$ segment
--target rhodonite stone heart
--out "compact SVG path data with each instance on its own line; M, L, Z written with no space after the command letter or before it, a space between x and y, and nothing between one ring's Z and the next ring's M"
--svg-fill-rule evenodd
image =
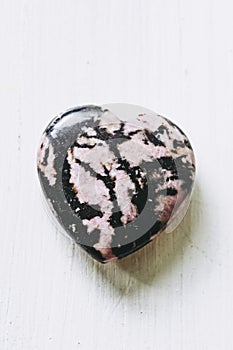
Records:
M101 262L106 262L129 255L145 245L165 229L169 231L177 226L183 217L188 207L195 177L195 164L193 151L189 141L184 133L171 121L151 111L142 112L142 108L128 105L112 105L112 108L93 106L87 106L74 108L60 115L51 122L44 132L38 153L37 163L40 182L46 199L53 215L64 230L83 248L94 258Z

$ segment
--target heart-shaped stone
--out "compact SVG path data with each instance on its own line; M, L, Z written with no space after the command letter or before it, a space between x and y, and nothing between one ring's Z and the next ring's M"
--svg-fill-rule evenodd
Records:
M67 233L94 258L102 263L126 256L141 248L163 231L171 231L179 224L188 208L195 178L195 163L193 151L189 141L185 134L171 121L155 113L136 106L120 104L114 104L107 107L89 106L78 107L69 110L56 117L48 126L44 132L38 153L37 163L40 182L45 196L53 215Z

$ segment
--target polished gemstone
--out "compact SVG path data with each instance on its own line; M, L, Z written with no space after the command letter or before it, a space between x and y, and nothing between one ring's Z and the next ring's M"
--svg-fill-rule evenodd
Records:
M188 139L181 129L168 119L141 107L121 104L115 104L107 106L84 106L71 109L56 117L48 126L43 134L38 153L37 162L39 177L43 192L52 214L63 229L83 248L94 258L103 263L124 257L143 247L164 230L171 231L179 224L186 212L190 201L195 175L195 163L193 151Z

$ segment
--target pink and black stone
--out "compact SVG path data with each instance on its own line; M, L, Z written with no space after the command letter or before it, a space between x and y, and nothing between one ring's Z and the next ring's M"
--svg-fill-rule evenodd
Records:
M193 151L188 139L181 129L169 120L155 113L136 106L114 104L109 107L87 106L73 108L56 117L48 126L44 132L38 153L37 164L40 182L47 202L53 215L62 228L84 249L95 259L103 263L124 257L138 250L151 241L163 231L171 231L178 225L186 213L191 197L195 175L195 163Z

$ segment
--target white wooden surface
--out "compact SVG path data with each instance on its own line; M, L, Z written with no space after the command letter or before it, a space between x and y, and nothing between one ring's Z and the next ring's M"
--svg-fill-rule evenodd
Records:
M212 350L233 348L232 324L233 320L233 238L232 234L233 192L232 179L233 119L233 4L231 0L57 0L0 0L0 63L1 149L0 204L1 220L0 245L0 350L127 349ZM55 229L46 215L41 200L36 171L35 155L42 130L53 116L69 107L90 103L101 103L124 102L142 105L163 114L178 123L190 137L196 153L198 172L196 187L190 210L181 225L173 234L160 236L154 243L122 261L104 266L94 262Z

